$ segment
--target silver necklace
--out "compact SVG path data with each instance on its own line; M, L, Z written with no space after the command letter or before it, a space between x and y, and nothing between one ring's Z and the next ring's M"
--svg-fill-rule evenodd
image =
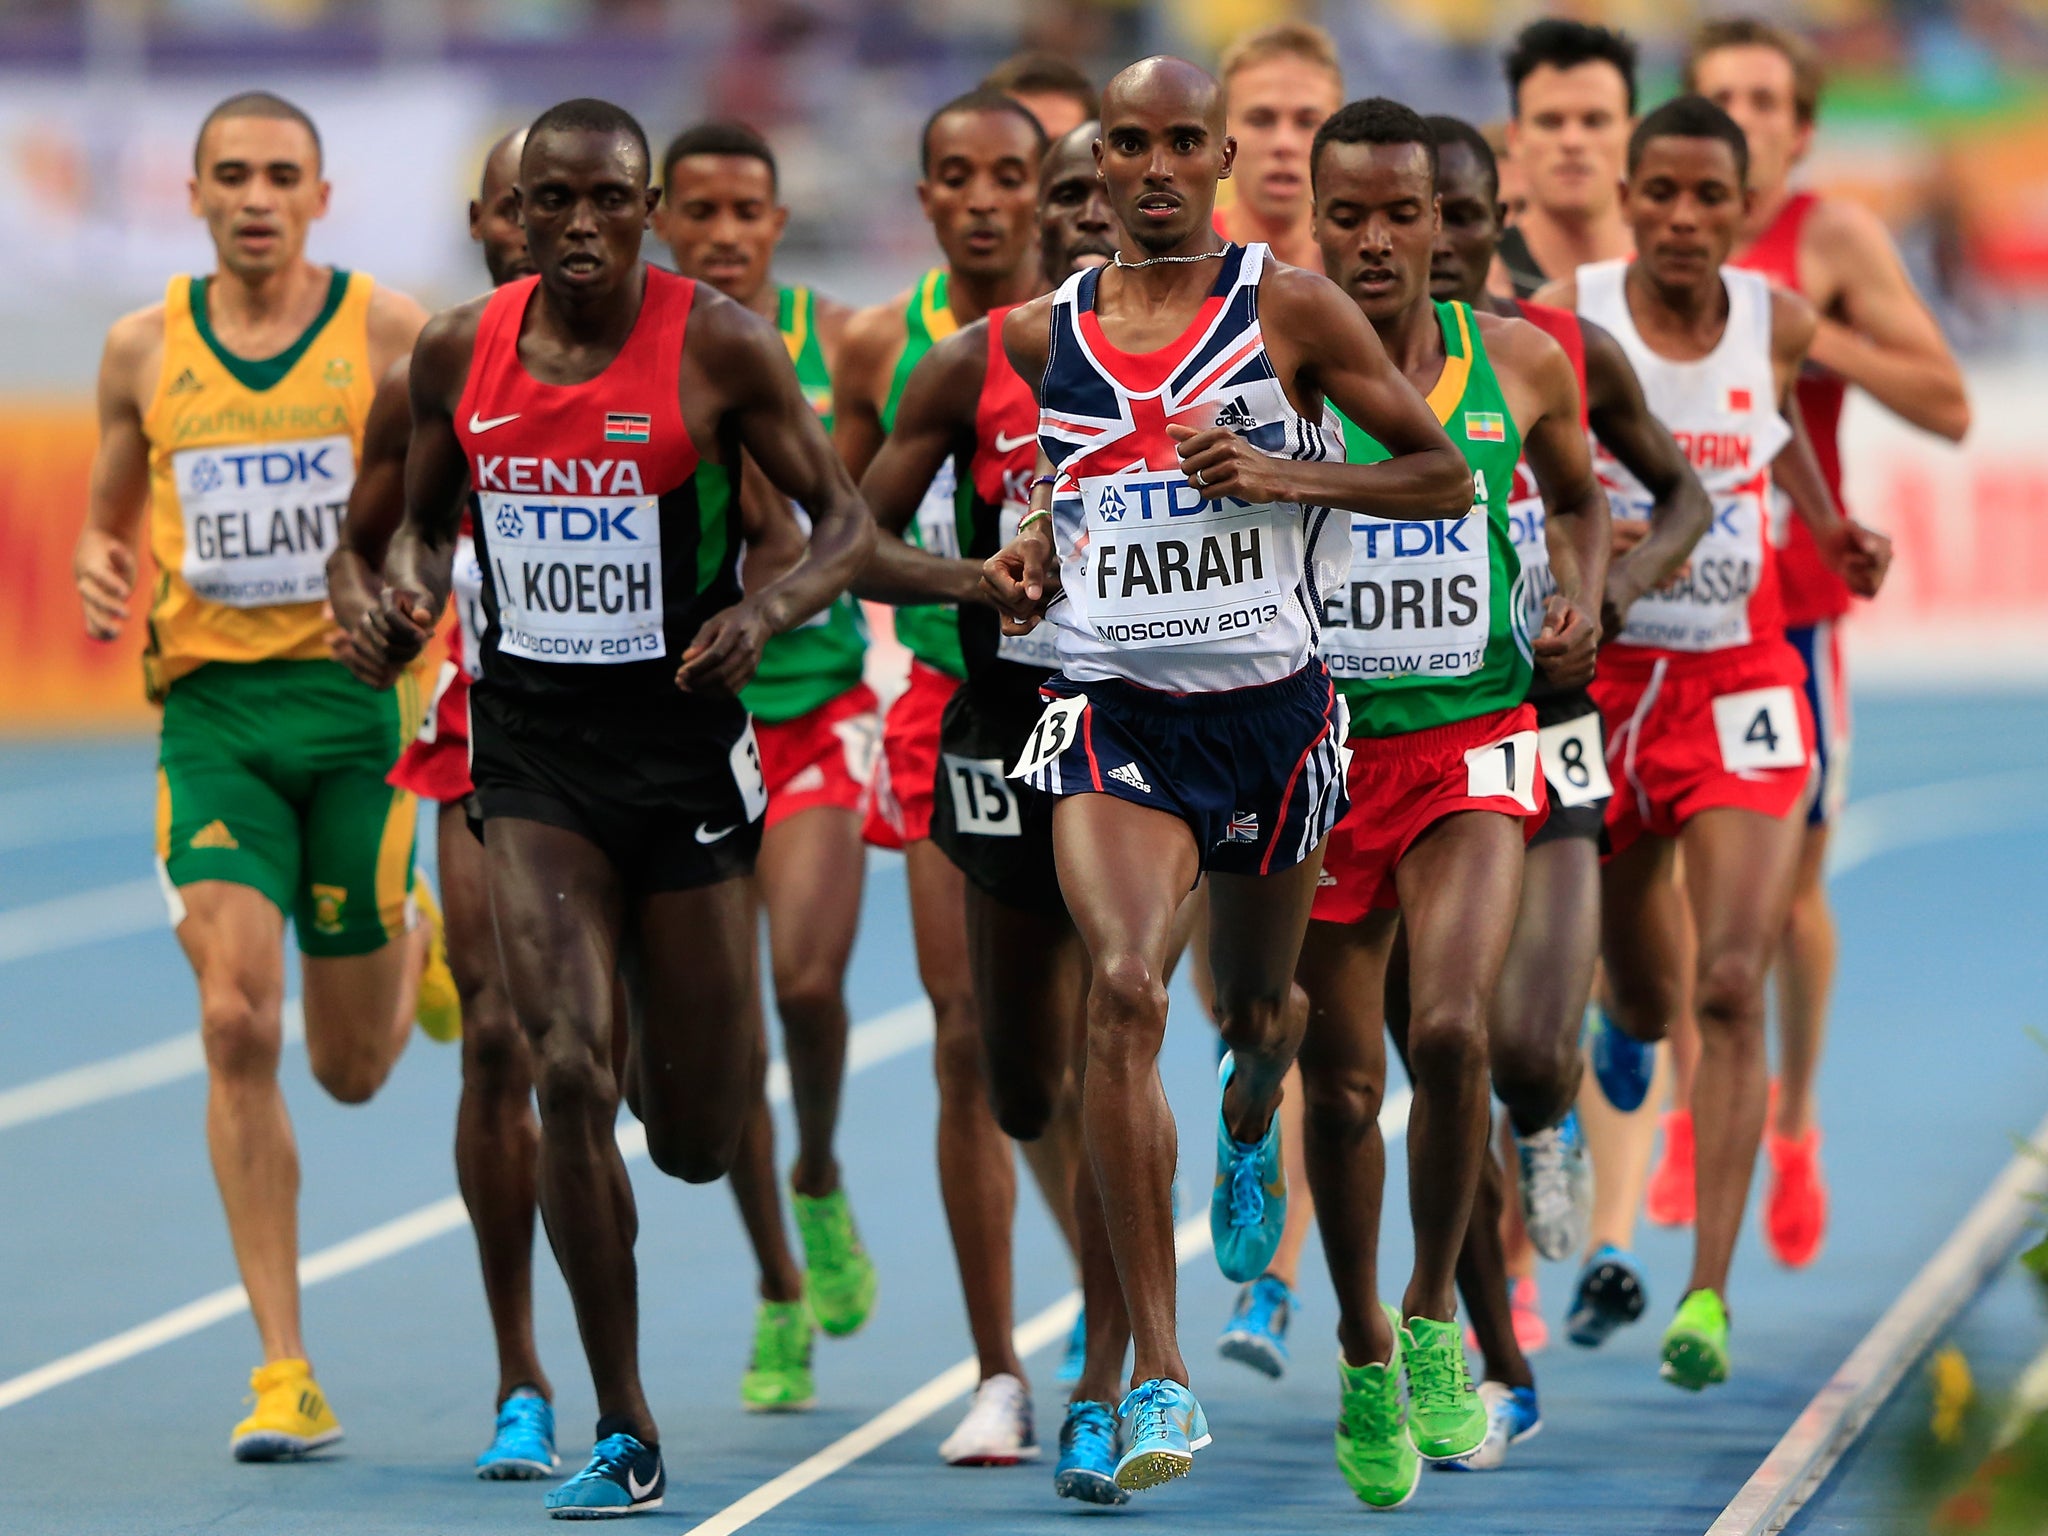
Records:
M1113 254L1113 265L1130 270L1165 264L1185 264L1210 259L1220 259L1227 253L1227 249L1218 250L1187 255L1163 255L1135 262L1126 262L1119 251Z

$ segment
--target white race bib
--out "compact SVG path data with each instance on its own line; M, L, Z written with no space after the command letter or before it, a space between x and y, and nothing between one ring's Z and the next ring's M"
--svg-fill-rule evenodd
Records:
M1724 768L1729 771L1802 767L1809 761L1793 690L1787 685L1716 696L1711 703Z
M1281 544L1273 506L1208 500L1179 472L1143 472L1083 479L1080 484L1087 543L1080 553L1080 593L1069 583L1063 590L1102 641L1127 649L1203 645L1258 631L1278 617L1283 594L1300 573L1279 569Z
M1474 674L1484 665L1490 630L1491 599L1487 512L1477 505L1464 518L1404 523L1354 514L1351 521L1352 563L1348 585L1325 596L1322 654L1335 676L1367 679L1415 676L1454 678Z
M1592 712L1540 729L1539 738L1541 759L1550 792L1560 805L1570 808L1594 803L1611 797L1613 790L1604 755L1601 718L1597 712Z
M482 637L485 619L482 598L483 575L473 536L465 534L459 537L453 560L451 590L461 638L463 669L472 682L482 677Z
M1734 488L1710 493L1715 514L1708 530L1693 549L1684 571L1636 601L1629 609L1619 640L1623 643L1678 651L1705 652L1746 644L1751 638L1749 605L1762 576L1767 515L1762 498L1766 481L1760 477ZM1610 486L1610 502L1615 518L1645 521L1651 508L1646 499Z
M356 470L353 442L346 434L254 445L182 450L171 457L184 531L183 577L200 598L230 607L249 608L323 600L327 593L325 562L336 545Z
M949 456L934 476L912 519L912 541L919 547L936 556L948 559L961 558L956 505L957 477L953 459Z
M1049 624L1041 624L1027 635L1000 634L997 652L998 658L1004 661L1050 671L1058 671L1060 664L1057 649L1057 629ZM998 548L1006 548L1017 536L1020 522L1027 509L1025 502L1006 499L1000 510Z
M1053 700L1042 713L1027 741L1017 764L1009 770L1007 777L1024 779L1056 760L1079 736L1082 718L1088 706L1087 696L1078 694Z
M750 718L741 736L729 753L729 763L749 822L759 819L765 810L768 802L768 792L753 724Z
M1535 776L1538 771L1538 737L1535 731L1522 731L1483 746L1471 749L1464 754L1468 772L1467 796L1474 798L1509 797L1533 814L1535 807Z
M998 837L1014 837L1022 834L1016 796L1008 788L1000 759L981 759L942 754L942 766L951 791L956 827L961 833Z
M1508 510L1510 535L1518 557L1519 571L1513 590L1511 608L1518 644L1525 655L1530 655L1534 637L1540 633L1548 599L1557 589L1547 541L1547 508L1525 460L1518 460Z
M488 522L486 539L499 603L499 651L537 661L609 664L660 658L665 652L659 500L649 496L586 496L575 500L485 491L477 515Z

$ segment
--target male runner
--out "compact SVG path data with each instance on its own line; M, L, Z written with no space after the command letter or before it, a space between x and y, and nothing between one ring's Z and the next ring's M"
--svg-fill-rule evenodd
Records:
M1551 276L1570 273L1583 263L1628 255L1629 232L1617 201L1635 98L1636 43L1624 33L1573 20L1546 17L1522 29L1504 64L1512 109L1506 143L1528 194L1528 205L1500 242L1504 274L1517 296L1528 297Z
M897 540L881 539L859 589L884 601L953 601L968 675L943 713L931 839L965 875L967 943L996 1116L1004 1132L1027 1142L1068 1129L1083 1058L1086 958L1060 892L1054 864L1050 798L1004 777L1022 752L1043 708L1039 690L1059 665L1049 633L1005 637L979 588L981 564L1014 538L1038 456L1038 403L993 337L1009 310L1001 307L937 344L911 372L893 430L862 482L863 496L883 526L904 523L949 455L957 466L960 559L943 559ZM1083 1269L1082 1360L1062 1431L1054 1485L1062 1496L1118 1505L1129 1497L1116 1483L1113 1409L1128 1333L1092 1176L1073 1180ZM1047 151L1039 177L1038 234L1044 271L1061 276L1106 263L1115 253L1115 220L1092 157L1099 124L1078 125Z
M888 710L866 835L870 844L905 849L918 968L935 1016L934 1066L939 1090L938 1161L940 1184L982 1378L966 1416L941 1445L941 1456L954 1465L1007 1465L1039 1456L1028 1391L1011 1338L1009 1238L1015 1179L1012 1151L991 1110L966 939L964 879L930 836L941 715L965 670L956 616L945 604L898 607L895 634L911 652L908 686ZM861 311L850 321L833 376L836 446L856 477L864 474L895 422L909 375L934 344L991 311L1032 297L1045 287L1032 230L1044 136L1033 116L1008 94L980 89L941 106L926 123L919 197L946 261L889 303ZM959 559L954 463L946 458L906 525L892 506L880 519L883 540L897 534L940 558ZM1024 1147L1061 1227L1071 1232L1071 1167L1057 1168L1056 1137Z
M1064 58L1044 52L1024 52L1002 62L980 82L980 89L999 91L1013 98L1036 118L1049 140L1062 138L1084 123L1095 119L1100 97L1088 76Z
M1265 247L1221 243L1212 226L1215 188L1233 160L1220 84L1191 63L1157 56L1125 69L1107 89L1097 159L1121 228L1115 266L1083 273L1005 317L1003 344L1039 397L1042 474L1017 539L985 567L985 583L1016 630L1050 611L1062 670L1012 775L1059 798L1052 823L1059 883L1089 956L1086 1141L1136 1348L1131 1390L1119 1406L1118 1486L1132 1492L1186 1473L1209 1431L1175 1341L1176 1268L1170 1190L1177 1140L1155 1064L1166 1021L1165 971L1176 909L1200 875L1209 874L1212 967L1225 1042L1211 1230L1225 1275L1250 1281L1270 1259L1286 1216L1276 1108L1304 1017L1291 981L1328 831L1345 809L1336 692L1316 654L1322 600L1349 564L1329 507L1373 507L1396 519L1450 516L1469 503L1469 478L1440 428L1340 291L1321 277L1268 261ZM1368 424L1395 456L1371 467L1336 463L1333 406Z
M749 1017L756 961L750 875L767 795L751 726L736 694L750 679L767 637L799 624L840 592L871 544L867 515L820 428L774 329L711 288L645 266L638 253L657 198L644 132L620 107L587 98L552 107L530 127L520 167L519 204L537 274L435 318L414 353L406 519L387 560L390 589L355 637L374 662L415 652L445 599L466 478L477 490L476 551L484 570L484 673L471 690L473 765L507 988L532 1045L541 1118L540 1200L593 1372L600 1418L589 1464L546 1498L557 1517L612 1516L659 1506L666 1486L658 1435L638 1374L634 1201L613 1133L620 1091L613 1070L613 1031L630 1027L640 1113L656 1167L696 1183L728 1169L758 1093L760 1029ZM738 578L740 451L814 521L808 553L774 583L743 597ZM625 951L640 1006L616 1018L612 990Z
M327 209L318 131L300 108L265 92L224 100L204 120L195 143L191 210L206 222L217 258L212 275L171 278L163 302L121 318L108 333L97 390L101 433L74 569L89 635L112 640L129 620L145 526L158 573L147 612L146 688L164 710L158 777L157 858L173 925L198 981L208 1076L207 1143L264 1358L251 1377L255 1408L233 1431L230 1448L241 1461L299 1457L343 1434L311 1371L300 1330L297 1231L298 1157L277 1071L283 1040L283 925L291 918L301 953L306 1046L315 1079L342 1103L365 1102L384 1081L407 1037L431 932L410 914L416 800L384 779L418 719L414 686L383 694L361 685L328 655L324 565L345 511L376 383L410 348L425 316L411 298L306 258L307 227ZM421 1019L446 1039L458 1028L451 984Z
M1798 397L1829 490L1841 500L1840 416L1847 389L1854 384L1914 426L1958 442L1969 428L1970 410L1961 372L1877 216L1857 202L1791 190L1787 179L1811 146L1822 81L1818 57L1806 40L1770 21L1741 16L1706 23L1694 35L1685 67L1685 85L1717 102L1743 127L1750 148L1756 205L1743 228L1737 262L1808 298L1821 317ZM1847 801L1852 722L1839 626L1849 613L1851 593L1821 560L1803 523L1788 528L1779 559L1788 640L1806 661L1820 788L1810 808L1786 933L1776 955L1779 1071L1765 1146L1772 1174L1765 1209L1765 1233L1779 1262L1796 1267L1813 1262L1825 1236L1827 1204L1814 1093L1834 972L1836 937L1823 877L1829 824Z
M1599 839L1609 787L1598 712L1584 688L1559 688L1539 671L1530 685L1551 809L1524 854L1521 901L1490 1015L1491 1080L1521 1148L1522 1211L1548 1257L1563 1257L1585 1239L1587 1177L1572 1118L1581 1075L1578 1037L1599 945ZM1603 607L1619 613L1674 572L1711 521L1712 506L1667 430L1650 415L1627 357L1609 334L1570 311L1489 296L1485 288L1504 225L1494 152L1477 129L1453 117L1426 118L1438 146L1441 228L1430 264L1432 297L1527 320L1554 337L1573 361L1594 435L1655 497L1647 535L1609 563ZM1488 1158L1458 1264L1458 1281L1484 1360L1489 1429L1485 1446L1457 1466L1483 1471L1501 1465L1509 1445L1534 1434L1541 1422L1534 1382L1516 1326L1522 1314L1534 1310L1533 1278L1517 1279L1512 1298L1499 1221L1502 1203L1498 1165ZM1544 498L1526 461L1518 466L1507 512L1520 564L1516 596L1525 616L1538 612L1553 588ZM1590 1266L1577 1313L1591 1307L1596 1321L1610 1327L1640 1312L1643 1291L1624 1255L1610 1255Z
M483 847L470 828L468 689L481 669L481 572L467 528L458 539L452 575L457 625L418 733L391 772L390 782L438 805L437 842L451 965L462 1013L462 1088L455 1135L458 1181L474 1228L498 1357L497 1414L493 1440L475 1463L479 1477L493 1480L540 1478L556 1468L551 1387L538 1358L532 1323L531 1275L539 1132L532 1104L532 1063L504 987L486 880ZM382 559L404 513L403 475L411 427L408 356L390 369L377 388L340 544L328 562L329 597L340 632L336 653L374 687L386 681L358 659L349 638L382 596ZM495 287L533 273L518 215L516 187L524 130L501 137L486 155L478 197L469 204L469 226Z
M1811 718L1798 686L1802 663L1786 641L1767 522L1774 471L1833 567L1864 592L1875 591L1890 553L1887 541L1840 518L1799 433L1792 389L1817 324L1811 305L1746 271L1723 270L1749 206L1747 144L1739 127L1711 101L1687 95L1649 113L1630 138L1626 203L1638 257L1588 265L1541 295L1600 322L1630 355L1652 410L1671 428L1715 502L1715 522L1683 573L1632 604L1594 682L1616 791L1607 816L1614 857L1603 874L1603 955L1619 1023L1638 1041L1661 1038L1679 1006L1689 930L1694 949L1692 1006L1701 1046L1691 1107L1697 1131L1698 1207L1692 1277L1662 1346L1664 1378L1694 1391L1728 1377L1727 1277L1765 1116L1763 981L1789 902L1809 781ZM1626 470L1602 458L1600 468L1620 515L1640 520L1649 498ZM1676 865L1682 848L1684 904Z
M834 1150L849 1025L843 985L859 918L864 866L860 824L880 726L878 701L862 677L867 638L857 602L844 592L806 624L770 640L742 700L754 718L768 794L756 879L766 914L776 1007L782 1018L799 1145L789 1184L808 1269L798 1272L784 1235L775 1161L773 1119L764 1096L754 1111L731 1180L760 1264L761 1294L750 1366L740 1388L743 1404L754 1411L803 1408L812 1402L811 1316L831 1335L849 1335L866 1322L878 1279L855 1228ZM664 194L655 222L683 275L709 284L777 326L810 404L829 433L832 421L830 367L851 310L810 290L776 284L771 263L786 222L772 149L755 131L735 124L705 123L679 134L663 155ZM750 547L744 577L750 591L774 579L802 553L800 538L787 550Z
M1231 178L1236 199L1218 214L1218 233L1237 243L1266 242L1277 259L1315 272L1322 269L1312 229L1313 209L1308 154L1318 128L1344 101L1341 63L1333 40L1320 27L1288 20L1254 31L1234 41L1222 54L1218 72L1227 94L1229 131L1239 147Z
M1565 687L1591 679L1609 538L1606 505L1587 450L1578 382L1566 351L1537 327L1430 299L1432 253L1438 237L1436 137L1417 113L1383 97L1347 104L1317 133L1312 163L1324 269L1333 273L1470 465L1468 511L1425 524L1353 516L1350 582L1325 594L1322 651L1349 708L1348 815L1332 833L1297 976L1311 1003L1301 1054L1309 1160L1340 1309L1339 1469L1367 1506L1394 1508L1413 1496L1423 1461L1450 1461L1478 1451L1489 1429L1487 1406L1469 1383L1453 1295L1454 1273L1488 1151L1487 1021L1516 914L1524 844L1548 808L1534 709L1527 701L1533 662ZM1375 1263L1385 1160L1377 1121L1385 1089L1384 994L1398 930L1406 952L1403 1031L1414 1086L1409 1165L1416 1262L1400 1312L1379 1303ZM1538 602L1522 603L1508 503L1524 450L1550 515L1552 589ZM1346 458L1364 464L1386 458L1378 441L1346 421Z

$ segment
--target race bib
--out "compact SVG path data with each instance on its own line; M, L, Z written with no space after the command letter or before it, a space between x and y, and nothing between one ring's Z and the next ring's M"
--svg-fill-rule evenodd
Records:
M1008 788L1001 759L982 759L942 754L942 764L951 792L956 828L963 833L996 837L1014 837L1022 834L1016 798Z
M1026 743L1018 762L1008 773L1008 778L1025 779L1056 760L1077 739L1088 704L1087 696L1078 694L1053 700L1042 713Z
M1540 729L1539 747L1544 773L1552 796L1564 807L1577 807L1607 800L1613 792L1604 754L1601 719L1597 712L1592 712Z
M1535 731L1522 731L1464 753L1468 776L1467 795L1472 798L1512 798L1528 812L1535 812L1535 776L1538 771L1538 737Z
M768 792L753 723L749 720L743 733L729 753L730 767L749 822L759 819L768 804Z
M473 536L464 533L458 540L452 566L451 595L456 612L460 638L462 667L472 682L482 677L482 637L484 626L482 594L483 575Z
M256 445L182 450L171 457L185 537L181 573L196 595L211 602L242 609L323 600L327 593L325 562L336 545L356 469L353 442L346 434Z
M1718 696L1712 700L1712 710L1724 768L1729 771L1804 767L1809 760L1793 690L1787 685Z
M1767 517L1763 499L1767 480L1762 475L1738 485L1709 492L1715 513L1708 530L1693 550L1684 569L1630 606L1619 640L1623 643L1678 651L1707 652L1745 644L1751 639L1749 604L1761 580ZM1651 503L1640 491L1609 484L1610 502L1615 519L1648 520Z
M479 516L487 521L487 546L499 601L499 652L538 661L607 664L661 658L665 653L659 500L648 496L587 496L575 501L486 492L480 496Z
M1057 649L1057 630L1051 625L1042 624L1027 635L1000 634L997 652L999 660L1049 671L1057 670L1060 664ZM1028 508L1022 501L1006 500L1000 508L998 548L1005 548L1017 538L1020 523Z
M1323 655L1333 675L1356 678L1463 677L1484 666L1490 628L1490 573L1486 508L1477 505L1464 518L1400 523L1356 514L1351 518L1352 566L1348 584L1325 596Z
M962 558L959 536L956 503L957 479L954 461L949 457L943 463L927 489L913 517L911 526L912 542L933 555L948 559Z
M1525 656L1532 655L1533 638L1541 632L1547 602L1557 589L1547 541L1547 509L1525 460L1518 460L1508 510L1509 531L1520 564L1512 595L1511 608L1518 645Z
M1261 629L1279 616L1282 594L1298 573L1280 570L1280 537L1275 510L1267 505L1205 500L1181 473L1142 472L1084 479L1080 482L1086 541L1079 549L1080 581L1064 586L1065 594L1102 640L1127 649L1199 645Z

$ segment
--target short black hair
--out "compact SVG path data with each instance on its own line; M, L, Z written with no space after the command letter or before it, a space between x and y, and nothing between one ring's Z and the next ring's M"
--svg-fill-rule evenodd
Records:
M593 132L629 138L638 148L644 173L651 179L652 161L648 138L642 126L629 111L611 102L595 98L577 98L559 103L543 112L529 128L526 145L522 153L522 175L524 158L546 132Z
M709 155L750 157L765 163L771 179L771 190L779 191L779 169L771 146L759 132L741 122L713 120L694 125L675 136L666 147L662 162L663 184L671 182L677 162L692 155Z
M1386 97L1372 97L1348 103L1322 123L1311 144L1311 181L1313 187L1324 148L1328 143L1393 145L1416 144L1424 148L1433 189L1438 173L1438 142L1426 121L1409 106Z
M1624 80L1628 113L1636 112L1638 47L1634 39L1620 30L1562 18L1546 18L1530 24L1519 34L1505 58L1505 72L1514 114L1520 115L1519 91L1524 80L1540 66L1566 70L1586 63L1604 61L1614 67Z
M1036 152L1041 158L1049 143L1043 128L1033 113L1005 91L986 87L979 87L941 104L926 120L920 135L920 172L928 176L931 169L931 135L938 122L948 116L967 113L1010 113L1029 125L1036 141Z
M216 123L227 119L252 117L297 122L307 131L314 144L316 174L325 157L319 131L310 116L301 108L272 92L258 90L240 93L221 101L204 118L194 141L194 172L203 172L200 157L200 148L209 129Z
M1666 137L1719 139L1729 145L1736 163L1739 185L1746 187L1749 170L1749 148L1743 130L1725 110L1704 96L1694 95L1677 96L1644 116L1633 132L1628 145L1626 167L1632 178L1650 141Z
M1465 147L1473 156L1485 180L1490 201L1499 201L1499 176L1498 159L1490 143L1476 127L1461 118L1438 114L1424 118L1440 151L1456 144Z
M980 83L980 88L1016 94L1059 95L1075 101L1091 119L1099 114L1100 92L1088 75L1067 59L1048 52L1031 51L1015 55L998 64Z

